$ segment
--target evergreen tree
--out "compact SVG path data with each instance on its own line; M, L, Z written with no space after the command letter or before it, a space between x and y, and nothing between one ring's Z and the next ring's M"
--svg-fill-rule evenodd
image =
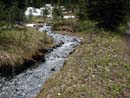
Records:
M63 19L63 15L62 10L60 6L55 5L52 12L53 19L57 21L61 19Z
M87 3L86 0L82 0L77 2L79 3L75 5L77 6L75 13L78 18L78 19L82 21L82 20L86 20L87 18L87 5L86 7Z
M17 9L16 4L15 4L11 6L8 12L8 20L7 18L8 22L7 20L8 23L8 27L11 28L12 28L16 17L15 14L16 12L17 14L16 9Z
M0 33L1 33L4 23L4 21L3 21L5 17L6 13L5 15L5 10L4 9L5 7L2 1L0 0L0 13L1 11L0 18Z
M88 4L87 2L87 6L88 10L87 8L88 15L90 19L95 20L98 22L98 25L104 28L107 28L112 30L116 28L118 26L119 26L120 23L124 22L125 17L128 15L129 9L129 0L89 0Z
M5 16L5 10L4 9L5 7L2 1L0 0L0 14L1 12L0 16L0 20L1 22L4 18Z
M46 6L44 10L43 8L41 12L43 20L45 21L47 17L47 16L49 13L48 8L47 10Z
M12 28L14 24L18 23L19 22L24 20L23 17L24 17L24 13L23 10L18 7L18 3L16 2L14 2L10 8L10 10L9 8L7 14L8 12L7 20L9 29L10 28Z
M29 0L28 2L29 4L27 5L38 8L43 7L45 3L44 0Z

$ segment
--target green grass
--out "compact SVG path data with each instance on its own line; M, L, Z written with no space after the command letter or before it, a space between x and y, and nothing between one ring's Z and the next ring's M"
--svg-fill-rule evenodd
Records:
M130 74L129 76L130 70L130 57L128 54L129 51L126 51L127 46L125 38L121 33L106 32L102 30L102 31L97 30L98 33L93 32L89 33L85 33L88 31L86 30L85 32L75 33L76 36L83 37L83 40L84 39L79 47L77 47L76 51L67 59L65 64L62 70L53 75L45 84L42 91L40 93L37 97L38 98L90 98L122 98L120 97L126 98L130 98Z

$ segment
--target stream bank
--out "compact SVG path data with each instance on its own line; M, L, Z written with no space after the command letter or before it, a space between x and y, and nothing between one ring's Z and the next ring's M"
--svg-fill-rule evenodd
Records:
M47 36L46 38L46 42L44 41L45 37L44 33L42 33L32 28L25 28L27 29L20 27L16 28L3 30L0 34L0 75L5 76L10 76L14 74L15 73L19 73L25 69L26 69L32 65L33 65L38 62L43 61L45 60L44 55L48 52L48 48L50 48L54 46L52 38Z
M28 69L22 73L10 79L0 77L0 97L3 98L35 98L42 88L47 79L55 72L60 70L63 67L65 59L71 54L80 43L80 39L76 37L72 36L65 35L59 34L57 34L51 31L52 30L47 30L47 35L48 35L54 39L55 44L59 46L60 47L55 47L51 52L45 55L45 62L34 67L32 67ZM43 32L44 28L40 28L39 31Z

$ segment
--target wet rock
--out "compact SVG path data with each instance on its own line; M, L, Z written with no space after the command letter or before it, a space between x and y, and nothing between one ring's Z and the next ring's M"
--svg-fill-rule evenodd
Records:
M52 68L51 71L56 71L55 68Z

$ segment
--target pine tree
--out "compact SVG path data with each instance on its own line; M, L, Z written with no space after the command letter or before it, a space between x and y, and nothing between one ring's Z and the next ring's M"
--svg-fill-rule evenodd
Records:
M45 2L44 4L44 0L32 0L33 4L33 7L39 8L44 6Z
M49 13L48 8L47 10L46 6L44 10L43 8L41 12L43 20L45 21L47 17L47 16Z
M0 14L1 12L0 17L0 21L4 19L3 18L5 17L5 10L4 9L5 7L2 1L0 0Z
M62 10L60 6L55 5L52 12L53 18L53 20L60 21L58 20L63 19L63 15Z
M120 25L120 23L124 22L125 17L128 15L129 9L129 0L117 0L119 1L115 0L89 0L89 3L87 3L87 8L88 8L87 10L89 18L98 22L98 26L100 26L104 28L107 28L113 30Z
M5 9L5 7L2 1L0 0L0 14L1 12L0 17L0 33L3 27L4 23L3 19L4 20L6 14L5 13L4 7Z
M87 5L86 7L87 3L86 0L80 0L79 2L78 0L77 8L75 9L77 9L75 13L76 13L76 15L80 21L88 19L87 18Z
M14 2L10 8L9 10L8 8L8 12L6 13L8 13L7 20L8 26L9 28L13 28L13 25L20 22L21 21L25 20L24 19L23 16L24 18L24 14L23 10L18 7L18 3L16 2Z

